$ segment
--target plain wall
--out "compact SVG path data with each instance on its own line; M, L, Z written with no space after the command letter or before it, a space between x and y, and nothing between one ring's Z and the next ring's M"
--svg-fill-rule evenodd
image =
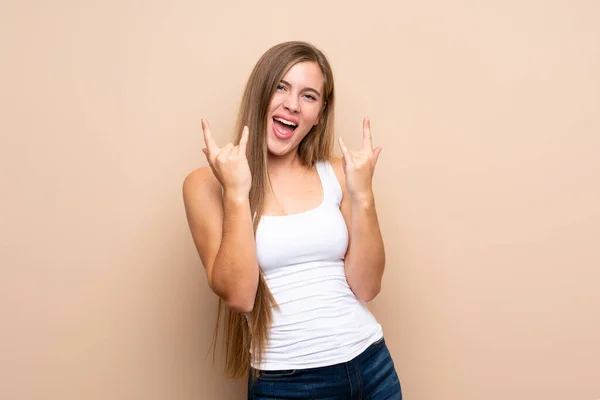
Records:
M388 255L382 293L370 306L382 325L402 382L406 400L600 399L600 3L593 1L353 1L253 2L133 1L12 1L0 4L0 194L0 398L9 400L119 399L240 399L245 395L245 382L224 379L219 357L215 368L208 352L215 322L216 297L211 293L189 233L182 204L181 185L187 173L205 164L200 117L207 117L220 144L229 140L244 83L258 57L273 44L290 39L308 40L323 49L333 64L337 88L337 131L351 148L360 145L362 116L370 115L375 144L383 147L375 175L376 200Z

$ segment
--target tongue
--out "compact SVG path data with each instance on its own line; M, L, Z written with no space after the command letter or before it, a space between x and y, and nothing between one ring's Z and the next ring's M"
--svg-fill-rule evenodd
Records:
M288 134L293 132L295 128L295 127L284 124L276 120L274 120L274 122L276 125L278 130L282 133L287 135Z

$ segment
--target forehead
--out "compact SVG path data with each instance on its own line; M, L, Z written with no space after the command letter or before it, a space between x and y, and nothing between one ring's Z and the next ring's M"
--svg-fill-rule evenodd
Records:
M319 90L323 85L324 81L323 74L319 66L315 63L311 61L306 61L295 64L291 67L283 77L282 79L286 81L290 84L304 87L307 86Z

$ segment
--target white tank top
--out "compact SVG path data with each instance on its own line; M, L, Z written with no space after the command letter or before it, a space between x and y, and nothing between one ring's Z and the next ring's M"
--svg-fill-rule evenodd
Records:
M280 309L273 309L273 322L269 335L269 342L265 350L261 364L251 363L254 368L269 370L311 368L331 365L348 361L361 353L371 344L383 336L381 327L364 303L357 299L348 285L344 270L344 258L348 244L348 230L339 207L342 199L341 187L329 162L321 161L316 165L323 189L324 198L319 206L308 211L286 216L263 216L257 229L256 240L258 262L263 269L266 282Z

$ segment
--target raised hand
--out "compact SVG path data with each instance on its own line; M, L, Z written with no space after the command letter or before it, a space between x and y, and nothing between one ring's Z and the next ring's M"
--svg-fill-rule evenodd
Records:
M215 176L224 188L224 192L242 200L248 199L252 180L249 166L246 155L246 146L248 141L249 131L247 126L244 127L239 145L234 145L230 142L221 149L213 139L208 120L202 119L202 128L206 147L202 149Z
M367 201L373 197L372 188L372 179L375 166L382 148L381 147L373 148L372 137L370 127L370 122L368 118L363 118L363 141L362 148L357 151L348 150L341 137L339 139L339 144L343 154L342 163L346 178L346 187L352 202Z

